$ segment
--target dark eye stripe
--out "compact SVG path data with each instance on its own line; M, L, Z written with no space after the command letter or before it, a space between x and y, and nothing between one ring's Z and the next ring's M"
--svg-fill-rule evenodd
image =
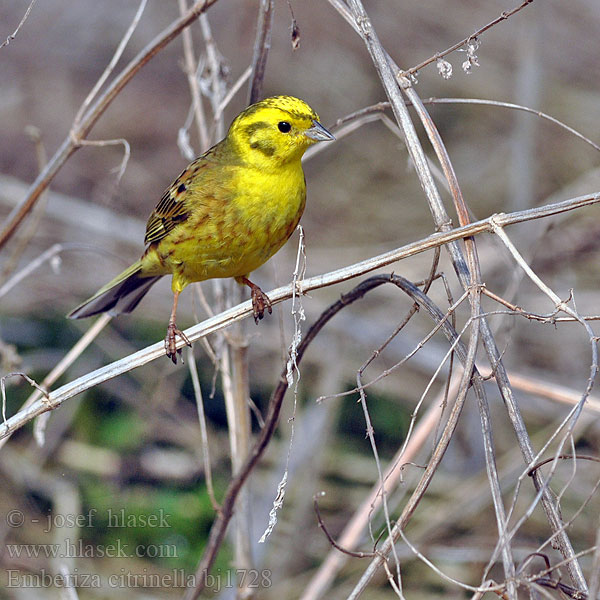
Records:
M250 147L259 151L266 156L270 157L274 155L276 151L275 146L266 141L257 142L250 143Z
M253 134L259 130L264 129L269 127L269 123L268 123L264 121L259 121L261 122L256 122L246 126L245 131L247 135L249 138L253 136Z

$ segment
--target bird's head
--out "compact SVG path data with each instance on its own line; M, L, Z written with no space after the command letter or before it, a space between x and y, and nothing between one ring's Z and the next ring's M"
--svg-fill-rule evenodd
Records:
M244 161L266 169L299 160L309 146L319 141L333 140L334 136L320 124L318 115L302 100L289 96L275 96L260 101L247 108L235 119L229 129L228 138L233 142Z

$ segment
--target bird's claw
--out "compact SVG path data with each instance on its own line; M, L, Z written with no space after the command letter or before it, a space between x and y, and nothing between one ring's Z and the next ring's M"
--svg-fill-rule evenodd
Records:
M187 336L180 330L176 326L175 322L170 322L167 329L167 334L165 338L165 349L167 357L171 359L174 364L177 364L177 355L181 356L182 350L176 348L176 336L178 336L184 341L187 346L192 347L191 343Z
M251 287L251 295L253 310L253 314L256 325L264 316L265 308L269 314L272 314L272 304L268 296L257 286Z

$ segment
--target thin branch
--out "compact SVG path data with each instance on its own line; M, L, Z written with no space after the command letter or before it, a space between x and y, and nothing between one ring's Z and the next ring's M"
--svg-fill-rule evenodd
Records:
M196 123L201 153L209 148L209 136L206 124L206 119L202 104L201 95L198 79L196 75L197 69L197 63L194 52L192 34L190 28L186 28L182 33L182 37L184 57L184 68L192 98L192 109ZM178 0L179 9L182 16L187 12L187 0Z
M204 13L200 18L200 25L206 49L208 73L210 77L210 82L209 91L204 91L210 101L213 114L213 122L215 126L212 132L214 136L214 141L220 140L225 135L224 123L222 117L222 113L218 113L218 108L226 94L227 83L225 76L226 70L223 57L218 48L212 33L212 29L207 16Z
M17 35L27 19L36 1L37 0L32 0L29 5L23 17L19 23L17 27L12 34L11 33L1 45L0 43L0 49L5 46L9 45L11 41L15 39Z
M591 392L596 377L598 372L598 354L597 339L589 324L573 309L545 284L527 263L518 251L501 226L495 223L495 219L492 219L492 225L496 234L502 241L512 255L531 280L537 285L539 289L549 297L554 303L556 307L581 323L588 335L590 342L592 358L588 383L579 403L576 411L573 415L571 428L573 427L580 413L587 398Z
M588 455L559 454L560 455L541 461L537 463L530 469L529 469L527 474L531 476L535 470L539 469L543 466L556 460L587 460L600 463L600 458Z
M115 145L123 145L123 156L118 171L115 167L114 171L117 171L117 183L120 181L125 172L131 153L130 143L124 138L116 138L118 139L98 140L80 140L80 146L92 146L103 147Z
M0 286L0 299L4 296L17 285L46 263L50 262L63 252L77 250L77 251L88 250L97 252L98 248L90 245L79 243L56 243L49 248L22 268L9 279Z
M249 65L232 86L219 103L215 110L213 119L216 121L222 117L224 110L251 75L252 70Z
M335 541L327 529L323 521L319 507L317 496L325 496L325 492L320 492L319 494L313 496L313 505L315 513L317 517L319 527L324 533L331 546L338 550L342 553L355 558L371 558L375 556L375 552L357 552L349 550L343 547Z
M479 36L489 29L506 20L533 2L533 0L525 0L522 4L508 11L502 12L500 16L493 20L470 35L447 49L432 56L426 60L411 68L404 72L405 75L411 75L428 65L438 60L460 48Z
M460 194L460 190L446 151L433 122L425 110L410 81L397 66L381 46L367 14L359 0L348 0L353 16L351 23L365 42L391 104L395 116L405 136L408 150L438 228L442 230L449 229L450 221L434 183L423 150L399 92L400 87L416 108L447 177L461 225L468 223L469 215ZM530 463L534 453L518 406L516 402L489 324L485 318L473 320L480 325L484 346L492 365L497 371L496 379L514 428L526 463ZM569 559L567 565L572 579L582 590L586 590L586 583L579 565L575 559L572 545L563 527L556 502L540 480L535 479L536 488L542 492L542 503L553 532L559 532L558 544L564 557ZM448 245L454 267L465 290L480 280L479 268L474 246L467 237L466 244L468 267L463 257L461 248L454 243ZM379 555L371 564L350 596L355 599L370 581L381 562ZM472 296L472 317L477 316L479 309L478 287L474 285ZM514 597L513 579L508 576L509 596ZM505 568L512 568L508 558L503 550Z
M43 380L41 384L44 389L49 389L66 371L98 336L107 324L112 320L112 316L103 313L95 322L49 373ZM34 425L34 436L38 446L43 446L45 442L45 429L50 413L47 412L39 416ZM40 392L35 392L27 398L21 409L28 407L38 400L41 396ZM0 440L0 449L7 440L7 438Z
M516 598L516 588L514 582L514 563L506 528L507 520L504 508L497 470L488 404L484 392L477 394L483 439L487 473L491 489L501 547L503 563L509 598ZM480 320L481 312L481 271L474 238L468 237L465 241L469 277L467 278L465 260L457 243L448 246L455 270L464 289L470 291L471 318L476 320L478 327L477 332L481 334L485 346L496 346L485 317ZM407 85L403 90L413 104L433 146L447 181L460 224L464 225L470 222L469 211L462 194L459 183L448 153L437 128L412 87ZM437 194L430 194L428 198L436 224L442 230L448 227L449 218Z
M441 230L450 229L450 221L436 186L424 152L404 102L392 67L393 63L380 43L372 24L360 0L349 0L348 4L361 37L365 43L389 100L395 117L405 137L407 147L436 225ZM472 327L464 374L455 409L463 402L474 361L480 330L480 292L477 286L481 281L478 259L472 238L465 238L468 264L464 258L457 243L448 244L448 248L455 269L464 289L468 290L471 304ZM402 77L403 90L417 109L440 161L448 182L461 225L469 223L469 214L447 153L433 122L419 103L419 99L406 78ZM419 500L429 484L438 462L442 457L458 418L459 411L454 410L437 447L434 456L402 515L405 522L409 519ZM350 598L358 598L389 551L394 549L394 542L403 526L397 523L385 544L381 555L373 560L352 592ZM501 539L505 539L505 519L496 472L493 453L485 452ZM503 559L506 576L509 583L511 596L515 595L513 580L514 569L508 547L503 545ZM485 401L482 387L478 393L480 408ZM486 443L486 449L490 449L490 443Z
M564 595L573 600L586 600L593 597L571 586L565 584L558 580L545 577L540 577L535 579L533 583L551 589L559 590Z
M251 75L248 97L248 103L253 104L261 98L267 59L271 44L271 35L274 13L274 0L260 0L257 28L252 65L252 77Z
M598 594L600 591L600 517L598 520L598 525L596 530L594 554L592 559L590 583L589 593L589 597L593 599L598 598Z
M496 370L496 380L517 437L525 461L528 465L533 458L534 452L518 405L514 397L502 360L487 319L481 319L481 330L483 343L491 365ZM538 475L533 478L553 534L558 534L557 543L562 554L567 560L567 568L574 583L582 590L588 589L580 565L574 558L575 553L569 538L564 528L557 502ZM426 112L415 90L406 82L405 78L400 78L399 83L417 110L449 181L460 223L464 224L470 218L462 200L454 172L451 166L447 152L431 118ZM459 247L454 244L449 246L457 273L464 287L469 283L466 279L464 271L460 266L461 260ZM474 252L472 255L469 249L474 249L470 239L466 239L466 246L471 274L477 274L477 281L480 281L479 269ZM448 219L442 205L434 213L444 215L445 219L435 220L438 227L444 227ZM509 597L514 597L516 593L512 582L514 578L509 573L507 580ZM506 549L503 547L503 556L507 567Z
M202 454L207 491L214 510L218 513L220 510L220 506L217 502L213 484L211 463L210 456L210 447L208 441L208 437L205 413L204 412L203 398L195 359L192 348L188 348L186 352L186 356L194 391L199 421L202 443Z
M283 398L288 386L286 365L281 375L279 383L270 399L265 425L244 466L230 484L226 493L221 512L212 526L206 550L196 569L196 587L188 589L183 600L195 600L203 590L206 584L206 576L213 564L224 537L227 525L233 513L233 508L237 497L248 476L267 446L275 430ZM362 282L323 312L319 318L311 327L298 347L298 364L302 358L307 347L329 320L344 308L362 297L370 291L386 283L393 283L417 302L436 322L444 319L443 313L433 305L425 295L409 281L396 275L376 275ZM445 452L457 423L469 386L470 376L465 373L462 379L458 397L435 453L402 515L403 527L407 522L430 481ZM476 344L470 344L468 352L459 341L457 348L457 352L464 365L472 365ZM448 339L454 342L458 336L447 322L443 328ZM482 392L480 381L474 380L478 393ZM399 527L397 522L393 529Z
M600 152L600 145L573 128L556 118L542 111L519 104L476 98L442 98L430 97L421 101L424 105L432 104L436 105L443 104L459 104L496 107L525 112L537 116L558 126L586 143L596 150ZM341 126L352 125L358 121L360 125L379 119L379 115L391 107L390 102L384 101L363 108L338 119L330 128L336 135L337 140L351 132L356 130L356 126L345 128ZM311 147L305 156L310 157L317 153L317 149L327 147L317 145ZM413 106L409 100L404 103L408 106Z
M233 515L234 506L237 498L248 477L267 447L275 431L284 397L288 388L287 369L287 363L283 369L277 386L271 396L265 420L265 424L242 467L230 483L227 490L221 507L221 511L212 525L207 545L203 556L196 569L196 587L187 589L183 600L195 600L202 592L206 584L206 574L210 571L224 538L227 526ZM360 298L370 289L379 285L369 280L358 285L354 289L324 311L314 324L309 329L305 337L298 346L296 360L299 365L308 346L315 338L321 330L339 311Z
M570 133L588 144L598 151L600 151L600 146L576 130L548 114L538 110L526 106L513 103L474 98L429 98L423 101L424 104L462 104L487 106L503 108L520 111L535 115L556 125Z
M372 575L385 560L396 540L409 521L426 491L446 451L458 423L458 419L465 401L467 391L472 383L478 396L484 393L480 378L470 376L474 371L474 363L477 346L477 335L471 335L468 348L464 347L453 328L446 322L443 328L445 334L451 343L456 345L456 351L465 368L462 375L456 400L438 443L429 462L414 491L404 508L401 515L394 525L376 558L372 561L359 582L347 598L357 599ZM411 299L418 302L436 322L444 322L444 315L423 293L407 281L400 277L393 275L388 279L411 297ZM397 566L398 585L400 583L399 566ZM376 276L370 279L375 280Z
M137 10L131 23L120 42L115 51L112 58L102 74L86 97L78 111L74 119L73 129L78 128L83 117L99 90L108 78L112 72L117 63L120 59L130 39L138 25L147 4L147 0L141 0Z
M2 401L2 416L4 424L7 424L6 411L6 379L14 377L20 377L24 379L42 395L46 399L48 399L48 391L42 387L25 373L19 372L12 372L0 377L0 390Z
M121 72L101 95L95 103L82 117L77 127L71 130L45 168L31 185L25 198L11 211L6 220L6 225L0 233L0 248L2 248L11 237L42 194L70 156L81 146L81 140L86 137L97 121L120 92L142 67L148 62L169 43L178 36L181 31L193 22L206 10L218 0L198 0L183 17L179 18L166 28L143 49L136 56Z
M442 402L438 396L431 404L429 409L416 426L414 426L416 418L415 410L413 413L409 430L401 447L391 461L384 475L386 489L390 494L401 482L404 465L415 459L442 416ZM379 509L382 497L380 485L377 481L348 522L339 537L339 545L346 549L356 548L364 536L364 531L372 514ZM325 593L346 561L346 557L332 550L321 564L317 572L303 592L300 600L317 600ZM454 396L459 388L456 381L448 392L448 396Z
M492 220L499 225L504 226L550 216L600 202L600 195L580 197L545 206L538 207L507 214L498 214L478 222L448 231L435 233L421 240L343 268L298 282L299 289L304 293L346 281L401 260L465 237L492 231ZM161 341L94 371L64 385L51 393L48 402L36 402L26 410L16 414L0 427L0 440L42 413L60 406L65 401L86 390L154 360L164 357L164 342ZM252 313L251 301L246 301L200 323L186 330L185 334L192 342L228 326L232 323L248 316ZM267 293L274 305L292 297L293 290L291 284L276 289ZM178 340L178 347L183 347L183 340Z
M11 252L10 255L4 263L0 277L0 286L4 282L17 266L21 257L38 229L46 209L48 193L46 192L40 198L39 202L32 211L32 216L28 225L17 238L17 242ZM42 171L47 163L47 154L42 139L40 130L34 126L27 126L26 131L27 135L31 138L35 145L36 155L39 171Z

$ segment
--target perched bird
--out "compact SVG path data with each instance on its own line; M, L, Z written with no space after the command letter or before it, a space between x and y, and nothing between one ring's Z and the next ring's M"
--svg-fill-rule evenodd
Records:
M319 141L333 140L334 136L321 125L317 114L302 100L289 96L275 96L253 104L238 115L232 123L225 138L190 164L166 191L148 219L144 241L147 247L141 258L69 314L69 318L82 318L108 311L112 314L130 313L155 282L164 275L172 274L173 305L165 340L166 355L177 363L176 340L177 334L189 345L189 339L176 327L176 312L179 295L188 284L213 278L234 277L238 283L250 286L255 322L262 318L266 309L271 313L271 302L262 289L248 279L250 273L262 265L282 247L297 226L305 206L306 189L301 157L309 146Z

